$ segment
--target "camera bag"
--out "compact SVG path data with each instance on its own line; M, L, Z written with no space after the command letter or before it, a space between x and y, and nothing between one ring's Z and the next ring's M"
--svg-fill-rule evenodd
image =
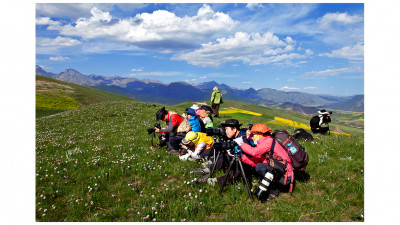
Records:
M272 137L285 149L289 156L292 162L293 169L296 171L300 171L305 170L309 160L308 155L304 148L299 144L299 142L284 129L277 129L272 133Z

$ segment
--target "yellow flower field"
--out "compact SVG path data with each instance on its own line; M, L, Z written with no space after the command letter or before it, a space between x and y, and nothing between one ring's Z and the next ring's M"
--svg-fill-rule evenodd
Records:
M228 114L241 113L253 115L257 116L261 116L263 114L258 113L245 110L236 108L232 108L228 109L225 109L221 111L218 112L221 114Z

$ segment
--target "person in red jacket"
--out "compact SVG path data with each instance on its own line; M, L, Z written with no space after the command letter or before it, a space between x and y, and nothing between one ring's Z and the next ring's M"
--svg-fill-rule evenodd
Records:
M282 146L271 137L271 129L263 124L255 124L247 134L247 138L254 140L255 148L243 141L243 137L235 139L235 141L240 147L243 153L241 161L255 168L256 174L261 178L261 182L259 188L254 194L260 199L264 197L268 197L269 193L272 197L276 197L279 193L280 184L286 185L287 184L292 184L293 172L293 168L291 164L291 160L286 151Z
M171 154L178 155L179 153L181 140L185 138L186 133L190 130L190 125L188 121L183 121L183 118L179 115L173 112L171 112L167 111L164 106L163 108L159 109L156 114L156 118L157 120L161 120L166 122L167 127L162 129L156 128L155 127L155 132L158 133L163 133L167 134L167 145L169 152L166 153Z

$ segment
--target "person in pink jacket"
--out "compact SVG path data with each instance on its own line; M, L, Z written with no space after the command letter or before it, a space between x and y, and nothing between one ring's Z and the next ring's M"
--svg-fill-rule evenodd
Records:
M255 124L247 134L247 138L253 140L256 146L254 147L244 142L242 137L234 140L240 147L243 152L241 161L255 168L256 174L261 178L261 182L259 188L254 194L260 199L270 196L272 198L279 195L279 189L282 185L286 185L290 184L290 191L292 191L293 169L291 162L291 160L286 151L282 146L271 137L271 129L263 124Z

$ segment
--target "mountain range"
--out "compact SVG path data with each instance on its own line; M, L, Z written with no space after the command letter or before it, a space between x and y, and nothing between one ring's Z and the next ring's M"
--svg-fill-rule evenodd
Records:
M174 82L167 84L156 80L144 79L139 79L132 77L109 76L93 75L85 75L73 69L67 69L63 72L57 74L48 72L38 65L36 67L36 75L48 77L67 82L90 87L130 97L142 101L170 105L190 101L209 101L214 86L217 86L223 95L223 99L247 102L255 104L273 106L301 112L308 114L315 113L320 107L351 111L364 111L364 95L343 97L326 95L321 95L298 92L284 92L269 88L255 89L251 88L247 89L240 89L213 81L195 84L190 84L183 82Z

